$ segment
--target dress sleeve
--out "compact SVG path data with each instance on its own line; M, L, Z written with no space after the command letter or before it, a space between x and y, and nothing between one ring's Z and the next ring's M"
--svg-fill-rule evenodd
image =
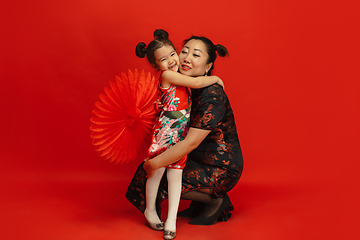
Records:
M216 128L219 122L223 119L225 113L224 92L220 86L217 87L211 86L204 90L201 94L199 100L198 105L192 117L191 122L191 127L209 130L212 130Z

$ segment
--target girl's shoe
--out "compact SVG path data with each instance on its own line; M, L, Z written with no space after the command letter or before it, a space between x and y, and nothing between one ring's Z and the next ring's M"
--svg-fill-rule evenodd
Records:
M174 239L176 236L176 232L172 231L168 231L166 229L163 233L163 239L168 240Z
M146 211L145 209L144 216L148 223L151 229L158 231L160 231L164 230L164 222L160 221L160 223L153 223L148 220L146 216Z
M159 223L150 223L148 220L148 223L151 229L158 231L160 231L164 230L164 224L163 222Z

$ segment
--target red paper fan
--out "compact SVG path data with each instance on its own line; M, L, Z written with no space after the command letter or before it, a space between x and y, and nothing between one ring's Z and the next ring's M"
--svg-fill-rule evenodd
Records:
M139 73L136 69L133 71L128 70L127 74L121 73L120 77L116 76L115 82L109 81L110 88L104 87L105 94L99 94L100 101L95 103L96 107L92 112L93 116L90 121L94 124L89 128L92 132L90 137L93 138L93 144L100 155L106 159L116 163L123 163L134 159L138 156L145 156L149 147L157 113L154 103L158 97L158 81L150 73L146 73L142 69Z

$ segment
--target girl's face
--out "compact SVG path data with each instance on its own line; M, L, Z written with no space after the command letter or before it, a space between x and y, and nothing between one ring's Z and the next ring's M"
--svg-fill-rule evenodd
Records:
M208 72L212 65L212 63L207 63L209 56L206 50L206 46L201 40L193 39L185 44L182 49L179 55L180 65L180 73L190 76L203 76L207 72Z
M170 70L177 72L179 67L179 57L175 50L172 46L168 45L164 45L163 47L159 48L154 51L154 56L156 65L152 66L156 69L161 71Z

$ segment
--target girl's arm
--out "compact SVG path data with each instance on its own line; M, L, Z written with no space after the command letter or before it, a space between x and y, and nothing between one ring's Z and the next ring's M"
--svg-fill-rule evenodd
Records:
M151 159L145 161L143 167L147 173L148 177L152 176L156 169L166 166L177 161L189 153L194 149L204 140L211 130L207 130L195 128L190 127L189 131L187 135L184 140L177 143L173 146L162 153Z
M164 89L168 87L172 84L179 86L181 86L193 88L201 88L206 87L215 83L217 83L223 87L224 89L224 85L223 82L219 77L215 76L206 76L192 77L180 74L180 73L169 70L162 72L162 80L161 85Z

